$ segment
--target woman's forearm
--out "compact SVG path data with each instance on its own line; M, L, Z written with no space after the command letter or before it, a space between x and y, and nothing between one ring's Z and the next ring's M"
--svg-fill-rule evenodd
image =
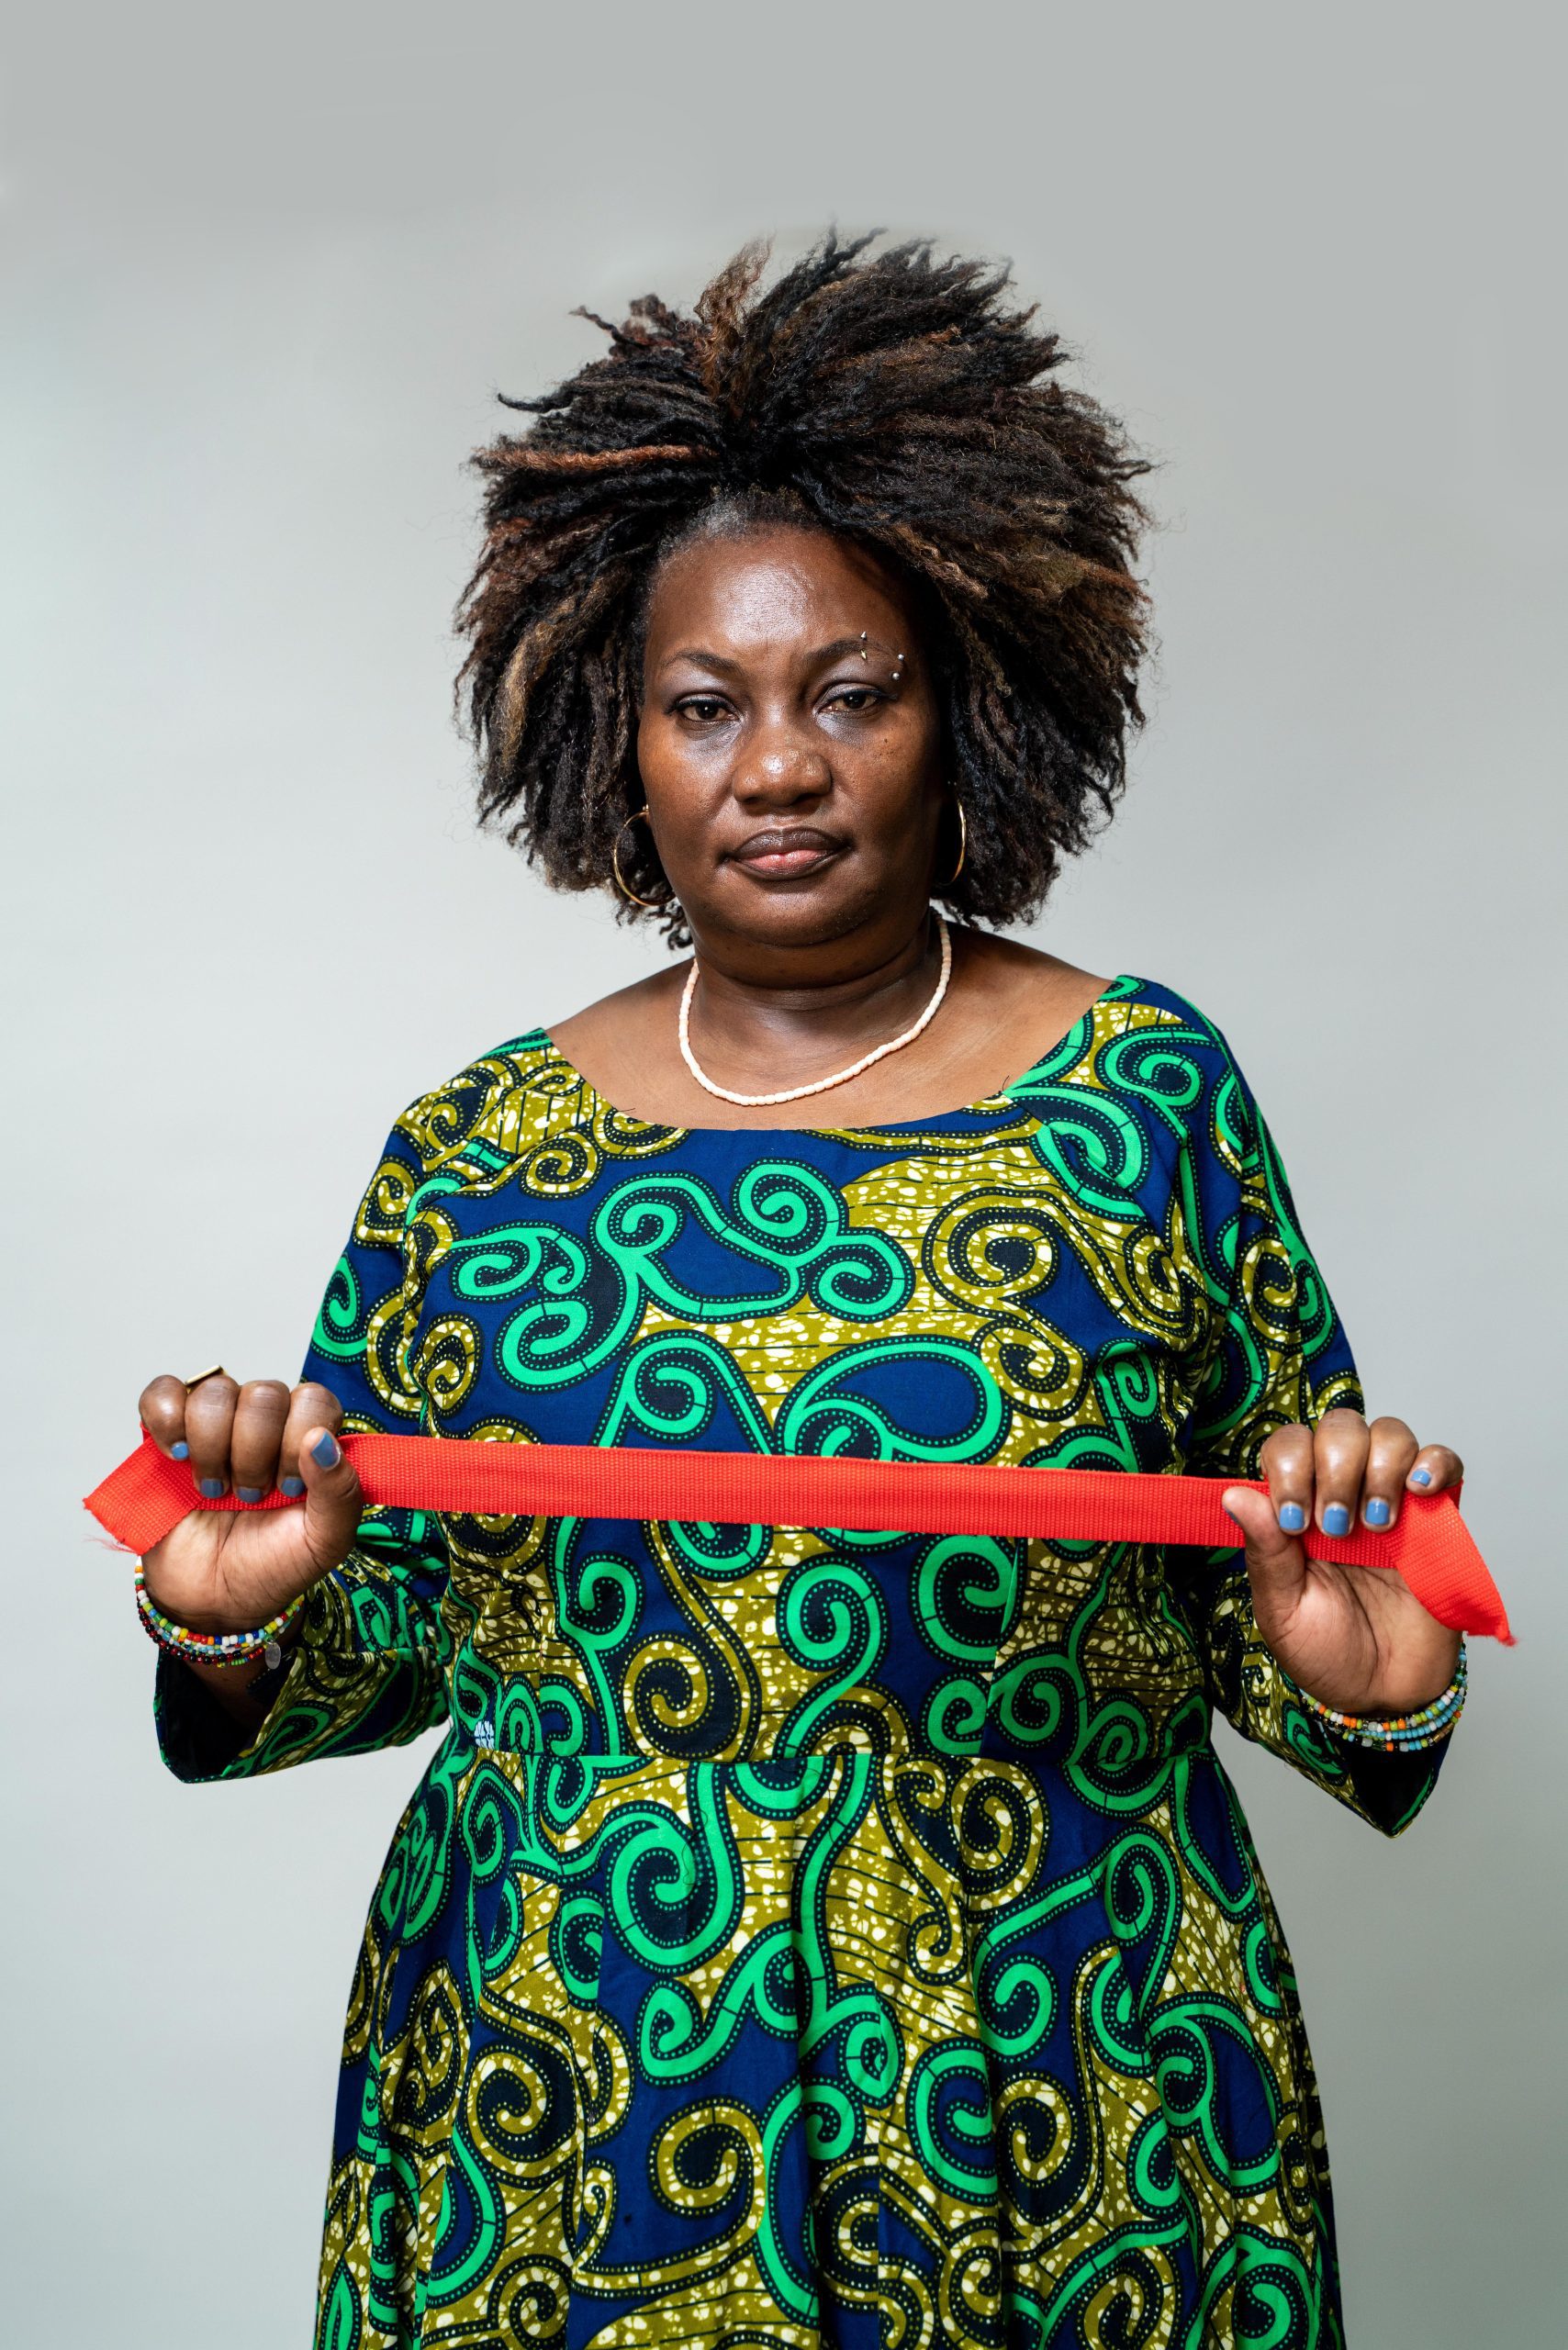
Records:
M257 1730L270 1711L299 1636L297 1620L283 1633L276 1645L284 1651L278 1663L271 1666L253 1659L243 1664L213 1664L181 1653L175 1661L178 1667L202 1684L234 1722L249 1734Z

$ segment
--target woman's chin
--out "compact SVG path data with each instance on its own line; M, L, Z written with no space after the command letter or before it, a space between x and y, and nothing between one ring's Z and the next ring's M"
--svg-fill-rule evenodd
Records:
M688 907L689 923L697 940L792 950L823 946L866 930L870 923L881 929L892 906L905 894L890 881L880 883L847 872L836 859L808 875L770 881L742 880L738 888L726 889L711 906L699 911ZM919 906L911 906L911 922L918 919Z

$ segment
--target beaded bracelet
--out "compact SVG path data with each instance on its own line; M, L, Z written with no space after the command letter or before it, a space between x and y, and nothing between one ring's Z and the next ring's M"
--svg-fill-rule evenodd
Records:
M140 1618L148 1635L159 1645L195 1662L224 1666L243 1664L261 1657L269 1672L283 1662L282 1638L304 1606L306 1594L297 1595L282 1611L255 1630L209 1634L196 1632L164 1616L152 1602L146 1589L142 1562L138 1560L135 1572L135 1587Z
M1450 1733L1463 1708L1468 1683L1468 1665L1462 1640L1455 1673L1448 1688L1423 1708L1404 1717L1351 1716L1330 1707L1304 1690L1297 1691L1305 1707L1341 1735L1357 1743L1388 1751L1416 1751L1435 1744Z

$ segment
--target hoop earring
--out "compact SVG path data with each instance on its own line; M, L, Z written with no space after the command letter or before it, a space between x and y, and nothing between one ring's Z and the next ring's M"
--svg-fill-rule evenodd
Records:
M950 890L964 869L967 855L967 822L962 802L955 789L954 803L959 819L960 841L958 859L953 872L942 886L944 893Z
M619 860L620 842L628 826L648 817L649 811L645 802L643 807L627 817L618 830L612 845L611 862L615 884L627 901L650 910L661 910L666 901L642 897L628 886L622 872Z

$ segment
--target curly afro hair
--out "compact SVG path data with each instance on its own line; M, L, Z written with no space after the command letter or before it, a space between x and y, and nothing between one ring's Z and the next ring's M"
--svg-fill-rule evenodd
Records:
M1026 917L1041 905L1063 856L1082 849L1122 790L1145 634L1145 599L1131 569L1145 513L1129 484L1148 468L1094 400L1054 380L1065 355L1058 338L1008 302L1009 273L910 242L872 254L873 239L828 237L766 288L767 248L745 248L710 285L688 317L651 295L635 301L602 355L544 397L502 402L536 420L477 452L487 534L458 614L470 648L460 677L481 759L480 807L561 888L609 885L616 834L643 800L634 759L644 610L660 562L693 535L781 520L855 539L904 580L920 610L969 844L961 875L940 894L958 916L997 924ZM680 941L682 923L643 825L622 844L622 870Z

